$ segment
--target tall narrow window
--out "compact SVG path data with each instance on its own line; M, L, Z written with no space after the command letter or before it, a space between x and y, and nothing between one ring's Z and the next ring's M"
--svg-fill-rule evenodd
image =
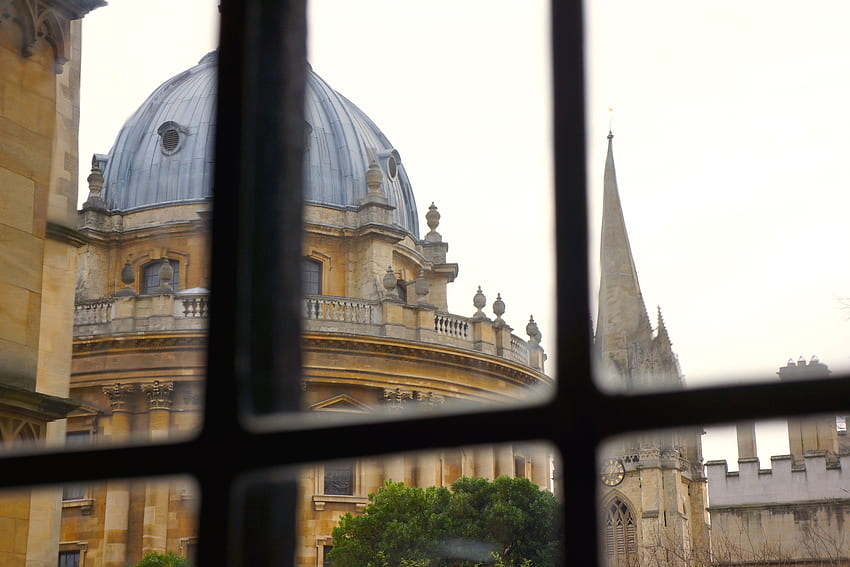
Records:
M302 281L303 293L306 295L320 295L322 292L322 266L321 262L307 258L302 261Z
M619 498L615 498L609 505L606 511L606 517L604 527L604 543L609 565L628 565L635 563L637 547L635 521L631 510L627 504Z
M84 483L75 483L73 484L66 484L63 489L63 501L81 500L85 498L86 489L88 485ZM87 445L91 442L91 433L88 431L73 431L66 434L66 445L69 447L83 447Z

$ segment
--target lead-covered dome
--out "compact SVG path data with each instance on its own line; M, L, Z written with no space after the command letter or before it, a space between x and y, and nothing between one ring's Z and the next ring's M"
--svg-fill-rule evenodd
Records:
M170 79L157 88L123 126L110 153L97 156L104 178L103 198L108 209L122 211L207 200L212 194L214 146L217 56L213 52L201 59L198 65ZM304 197L306 202L336 208L356 208L367 194L366 171L372 161L378 162L383 174L381 190L394 208L394 223L418 238L418 215L412 189L399 154L378 127L356 106L334 90L309 68L306 83L305 127L307 134L304 176Z

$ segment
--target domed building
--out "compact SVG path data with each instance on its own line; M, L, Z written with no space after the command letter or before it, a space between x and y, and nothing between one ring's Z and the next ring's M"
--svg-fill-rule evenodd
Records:
M503 320L504 302L497 296L491 316L482 290L469 290L475 311L466 316L449 312L446 289L459 273L438 230L440 214L432 203L424 217L428 232L420 236L420 214L401 153L363 112L310 70L306 81L303 269L304 317L302 337L303 371L298 406L305 411L358 414L380 411L412 411L456 404L508 403L538 395L553 383L544 373L545 356L534 320L528 322L524 340ZM192 68L162 83L126 122L109 154L93 156L89 196L79 214L79 230L88 242L79 250L71 397L83 403L68 419L68 443L107 443L156 440L191 434L201 426L208 304L210 223L212 205L217 57L213 51ZM540 447L507 446L446 451L318 465L304 471L301 480L297 555L299 565L322 566L333 527L341 514L362 510L368 495L389 479L419 486L447 485L460 476L523 476L551 490L551 456ZM197 499L192 487L184 481L115 480L101 485L68 487L64 495L61 548L85 553L85 566L124 566L153 551L192 555L195 544Z

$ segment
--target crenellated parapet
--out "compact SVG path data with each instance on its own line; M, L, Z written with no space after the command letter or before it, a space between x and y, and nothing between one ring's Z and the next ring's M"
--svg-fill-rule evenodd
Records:
M727 507L777 505L832 500L850 500L850 455L839 455L837 465L827 458L826 452L811 452L805 453L803 466L794 464L791 455L771 456L771 469L761 469L758 458L739 459L739 471L729 471L726 460L709 461L706 465L710 498L710 510Z

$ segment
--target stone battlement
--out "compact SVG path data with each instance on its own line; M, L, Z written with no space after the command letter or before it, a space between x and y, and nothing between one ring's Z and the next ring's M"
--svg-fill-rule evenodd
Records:
M840 499L845 500L850 499L850 454L828 459L825 451L812 451L805 454L803 465L795 465L791 455L771 456L771 469L761 469L758 458L739 459L739 471L729 471L726 460L710 461L706 463L709 492L710 509L727 506L763 505L769 503L776 505Z

